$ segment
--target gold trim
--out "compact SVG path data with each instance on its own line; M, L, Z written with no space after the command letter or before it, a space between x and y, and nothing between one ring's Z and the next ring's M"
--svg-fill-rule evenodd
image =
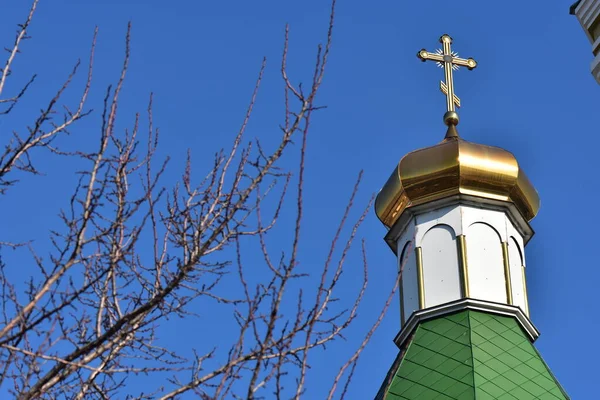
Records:
M462 283L461 287L463 299L470 297L469 280L468 267L467 263L466 240L465 235L458 235L456 238L459 258L460 268L460 272Z
M509 260L509 256L508 243L506 242L502 242L502 249L504 268L505 280L506 284L505 285L506 289L507 303L513 306L512 288L510 268Z
M416 247L415 250L417 269L417 276L419 295L419 308L424 310L425 306L425 299L423 273L423 268L422 247Z
M528 298L526 280L525 266L521 265L522 274L523 292L525 308L525 312L528 317L529 317L530 313L529 311Z

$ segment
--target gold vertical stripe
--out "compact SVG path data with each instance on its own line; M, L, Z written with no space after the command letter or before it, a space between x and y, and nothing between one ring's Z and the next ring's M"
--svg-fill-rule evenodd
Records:
M423 268L422 247L416 247L415 250L416 259L417 267L417 274L419 302L419 308L424 310L425 306L424 280L423 277Z
M504 272L506 284L505 285L506 290L507 302L509 305L513 305L512 290L511 280L510 267L509 259L508 244L507 242L502 242L502 249L504 268Z
M524 298L525 310L526 315L529 317L529 310L528 299L527 288L526 279L525 266L521 266L522 274L523 294Z
M462 281L462 294L464 298L470 297L469 282L468 268L467 261L466 240L464 235L457 235L458 256L459 255L460 270Z

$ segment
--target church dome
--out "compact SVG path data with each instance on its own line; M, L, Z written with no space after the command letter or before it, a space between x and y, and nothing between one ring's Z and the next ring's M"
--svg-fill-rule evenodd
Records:
M376 198L375 209L378 218L389 228L394 224L405 210L411 207L455 195L465 195L486 199L513 203L524 218L528 221L532 220L539 210L540 202L538 194L520 166L513 154L501 148L468 142L458 137L452 125L445 139L440 143L434 146L414 151L403 157Z

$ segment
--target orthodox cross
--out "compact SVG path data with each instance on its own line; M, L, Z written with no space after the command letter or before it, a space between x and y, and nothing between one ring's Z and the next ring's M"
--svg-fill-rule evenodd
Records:
M416 55L424 62L430 60L435 61L439 67L444 68L445 74L445 81L440 81L440 90L446 95L447 103L447 115L451 113L455 115L455 105L460 108L460 99L454 94L453 70L457 70L462 66L467 67L470 71L477 66L477 62L472 58L464 59L458 57L458 54L451 49L452 38L445 33L439 40L443 45L443 49L438 49L435 53L431 53L423 49Z

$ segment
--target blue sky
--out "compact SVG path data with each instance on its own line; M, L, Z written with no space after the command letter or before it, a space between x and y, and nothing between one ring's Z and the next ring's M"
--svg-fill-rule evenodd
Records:
M574 16L568 15L569 1L528 2L512 0L488 2L473 0L412 2L339 0L332 51L319 102L329 107L315 115L309 139L304 247L306 266L323 256L358 171L364 168L365 178L358 198L361 205L381 187L400 158L409 151L434 144L443 138L445 101L438 87L443 72L429 63L423 64L415 57L419 48L437 49L440 34L449 33L454 39L454 48L462 57L473 57L480 63L476 70L455 73L456 91L462 102L460 132L464 139L502 147L513 152L538 190L543 205L532 225L537 233L526 249L531 317L542 334L536 345L572 399L587 398L597 393L598 327L597 291L600 274L595 253L597 242L598 100L600 89L590 74L591 46ZM86 61L94 26L99 26L94 85L89 103L99 111L106 84L116 81L122 59L124 34L128 20L133 23L131 64L119 112L121 128L131 124L134 113L145 110L149 93L155 92L155 122L162 134L161 155L170 154L173 158L167 177L178 178L186 150L191 147L199 174L208 168L211 154L230 143L241 122L263 56L267 56L267 72L249 132L268 144L282 118L282 91L279 68L285 22L290 24L290 74L295 82L310 80L316 46L325 39L329 4L326 0L278 1L106 0L102 1L42 0L22 57L16 65L22 79L33 71L40 75L26 105L38 109L66 75L78 57ZM43 241L66 197L60 195L72 182L73 173L58 160L45 179L29 177L4 200L0 218L16 238L33 237ZM392 341L400 326L397 300L362 358L352 389L352 399L372 398L398 351ZM395 258L382 240L385 230L371 211L359 234L367 240L371 270L371 292L360 310L364 328L373 322L395 275ZM14 26L27 13L27 1L3 3L0 38L5 46L13 39ZM70 146L87 145L97 138L99 112L73 130ZM0 133L5 134L26 119L26 112L17 112L9 124L0 119ZM28 218L15 218L13 208L28 205L37 206ZM307 383L314 394L327 385L326 374ZM208 341L200 332L183 340ZM330 354L343 356L342 345L333 348ZM182 340L177 332L164 339Z

